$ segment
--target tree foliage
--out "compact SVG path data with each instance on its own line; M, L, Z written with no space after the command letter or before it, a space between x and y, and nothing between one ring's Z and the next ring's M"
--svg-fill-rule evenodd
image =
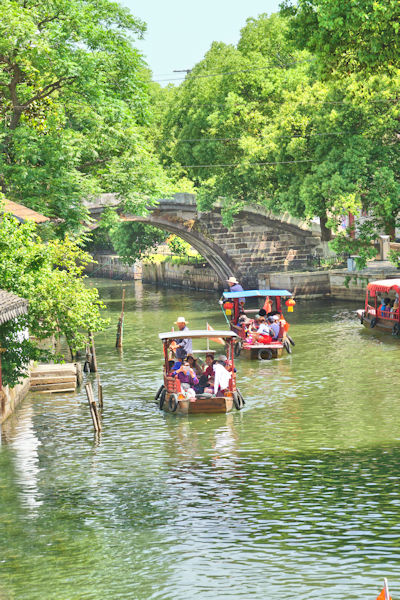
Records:
M356 8L364 3L305 1L299 3L299 12L286 9L282 14L249 19L242 31L237 47L215 43L178 89L165 91L169 106L164 112L159 142L161 160L175 169L177 164L196 184L202 208L207 209L221 202L226 225L231 224L233 215L245 204L252 203L279 212L286 211L295 216L320 219L323 239L329 240L333 233L340 233L343 216L351 212L357 216L367 212L370 218L357 220L357 230L366 254L370 254L371 242L381 232L392 232L397 223L399 211L399 154L398 149L400 113L398 99L400 70L394 66L375 74L366 69L360 76L356 68L347 72L345 77L334 75L339 63L331 62L331 77L321 71L316 44L311 42L313 35L318 36L316 15L327 14L334 5L344 10L349 4L349 17L356 19ZM306 35L309 43L293 35L307 6L313 14ZM337 44L338 55L346 55L346 34L350 34L345 28L342 48ZM340 239L336 243L338 248L346 244L351 252L352 238ZM384 14L381 31L392 26ZM366 39L369 29L359 31ZM395 14L394 3L387 10ZM365 11L362 19L368 20Z
M117 213L112 209L106 209L99 226L100 232L105 232L118 256L124 263L130 265L134 264L136 260L140 259L153 250L160 244L164 242L167 236L166 232L145 223L124 221L121 221Z
M44 357L49 358L51 351L40 350L41 342L54 336L58 338L64 336L69 347L73 350L83 347L87 340L88 331L98 331L105 327L106 322L101 316L100 312L103 305L95 288L86 286L84 282L83 269L93 259L77 245L67 237L63 241L53 240L44 245L38 234L37 226L32 222L21 224L12 215L3 215L0 221L0 289L12 292L29 301L29 314L0 326L0 345L7 350L3 355L4 380L5 384L15 384L19 376L25 373L29 360ZM28 340L22 338L20 333L27 329L32 337Z
M148 135L148 74L145 63L133 43L145 30L145 25L117 3L107 0L3 0L0 5L0 187L9 199L26 204L51 217L62 219L58 226L61 231L79 231L87 214L82 199L104 192L112 192L125 199L137 210L141 210L168 187L168 182L156 158Z
M308 49L321 59L322 71L326 73L333 71L336 77L340 71L346 74L360 72L375 74L377 70L389 73L400 67L400 3L396 0L295 0L287 0L283 4L282 13L292 17L290 24L292 33L299 47Z

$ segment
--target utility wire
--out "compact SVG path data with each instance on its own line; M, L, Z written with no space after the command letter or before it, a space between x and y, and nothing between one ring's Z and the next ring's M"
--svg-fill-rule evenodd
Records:
M304 163L317 162L312 159L304 159L302 160L285 161L267 162L257 162L241 163L219 164L214 164L192 165L174 165L167 168L199 168L222 167L227 167L250 166L264 166L285 164Z
M209 142L214 142L237 141L243 139L243 136L239 137L223 138L199 138L179 139L175 140L175 143L186 143ZM296 138L306 138L320 136L327 136L348 135L348 132L322 132L324 133L304 134L284 135L280 135L279 138L291 139ZM247 135L253 138L258 138L268 140L268 136L266 136L260 133L257 134L245 133L244 136ZM160 140L161 142L166 141L171 141L164 138L164 140ZM349 134L359 136L362 134Z
M252 139L256 139L262 141L268 141L270 136L259 133L257 135L246 132L241 137L221 138L199 138L177 139L172 142L176 144L185 143L198 143L203 142L218 143L234 141L238 141L244 139L248 136ZM366 139L374 139L374 136L351 132L341 131L336 132L325 132L304 134L282 135L277 136L278 139L306 139L314 137L337 136L342 136L360 137ZM166 143L172 140L169 138L162 138L159 143Z
M313 101L306 104L302 103L297 105L296 108L303 108L317 104L327 104L348 106L353 107L359 105L349 101L335 101L314 99ZM190 104L190 108L204 107L209 106L213 108L223 107L227 106L226 102L217 102L219 103L209 102L202 103L197 101L195 104ZM400 98L396 96L391 98L375 100L366 100L367 103L372 104L394 104L400 102ZM269 101L269 98L261 99L246 100L240 96L237 100L240 102L246 102L248 106L255 103L260 104L264 104ZM281 103L273 102L274 106L282 105L288 102L284 99ZM162 104L169 107L170 103L167 99ZM188 111L188 106L183 106L178 108ZM359 103L358 98L355 102Z
M184 78L175 79L157 80L153 80L154 82L177 81L188 81L192 79L214 77L226 75L264 70L270 70L274 68L287 68L293 65L297 64L301 64L315 62L315 59L308 59L301 61L293 61L284 65L274 64L267 65L263 67L257 67L253 68L230 71L211 73L200 75L195 75L189 74Z

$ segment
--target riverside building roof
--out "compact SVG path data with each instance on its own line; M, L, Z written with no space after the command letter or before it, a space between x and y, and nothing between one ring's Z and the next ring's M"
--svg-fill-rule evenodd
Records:
M12 293L0 289L0 325L6 322L16 318L28 312L28 301Z
M29 220L33 221L36 223L41 223L46 222L50 220L49 218L29 208L22 205L9 200L4 200L4 212L12 214L16 219L23 223Z

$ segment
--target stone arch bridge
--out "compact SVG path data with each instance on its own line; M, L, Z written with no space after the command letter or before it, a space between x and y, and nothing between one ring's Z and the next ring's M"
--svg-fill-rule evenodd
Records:
M191 194L176 194L172 199L163 199L144 216L120 214L122 220L146 223L177 235L186 241L204 257L217 274L221 283L234 274L247 288L256 286L259 273L273 272L305 268L308 255L320 249L321 243L319 227L315 225L311 227L288 215L276 215L256 207L246 207L235 218L233 225L228 229L222 223L221 210L218 206L208 212L198 212L195 195ZM108 206L118 207L119 201L111 194L104 194L99 199L85 203L94 222L100 219L101 213Z

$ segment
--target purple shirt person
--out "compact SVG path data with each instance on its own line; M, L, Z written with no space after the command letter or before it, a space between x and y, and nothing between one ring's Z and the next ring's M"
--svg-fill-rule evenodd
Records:
M176 375L178 379L179 379L181 383L189 384L190 388L199 383L199 381L193 369L192 369L187 361L184 361L181 367L176 371Z
M184 359L187 355L192 353L192 338L187 338L181 337L183 338L176 339L177 348L175 353L177 359ZM177 321L174 323L178 325L178 328L182 333L189 332L186 321L184 317L178 317Z
M230 292L243 292L244 290L235 277L230 277L227 281L230 288ZM243 305L245 304L245 299L246 298L243 297L239 298L239 303Z

